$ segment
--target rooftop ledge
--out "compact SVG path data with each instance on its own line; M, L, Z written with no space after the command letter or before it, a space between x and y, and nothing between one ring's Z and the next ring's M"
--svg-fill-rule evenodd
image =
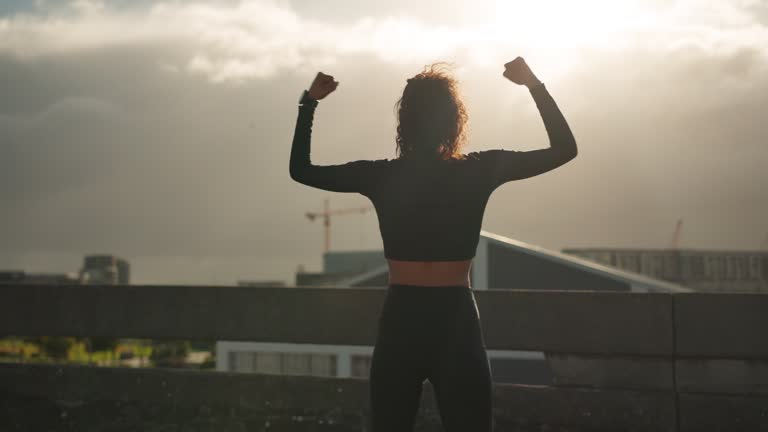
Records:
M552 386L494 385L496 431L743 431L768 431L768 294L655 293L485 290L475 292L488 349L531 350L543 352L556 380ZM367 380L358 378L331 378L152 369L100 368L83 366L15 364L0 364L0 430L187 430L368 431ZM372 345L385 291L377 288L215 287L155 286L8 286L0 286L0 303L5 306L0 318L0 332L5 335L32 336L44 335L190 339L355 345ZM442 430L427 382L416 431Z

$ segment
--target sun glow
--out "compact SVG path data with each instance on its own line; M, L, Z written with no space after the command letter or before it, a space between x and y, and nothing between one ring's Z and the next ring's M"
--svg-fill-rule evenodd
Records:
M551 75L563 71L579 59L581 53L586 50L603 49L619 49L630 40L633 35L658 19L642 8L640 3L630 0L586 0L576 1L564 0L516 1L494 0L493 15L489 20L485 31L490 43L499 50L509 46L509 52L497 54L509 56L511 52L516 52L536 62L537 68ZM473 59L481 64L490 61L499 61L486 53Z

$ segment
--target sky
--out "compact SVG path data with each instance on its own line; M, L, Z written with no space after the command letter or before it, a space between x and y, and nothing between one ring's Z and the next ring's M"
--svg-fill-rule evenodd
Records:
M339 89L320 103L314 119L312 157L319 164L395 157L395 104L408 78L435 61L452 61L471 120L466 152L490 149L531 150L548 146L542 122L527 91L502 78L503 64L522 55L559 104L577 138L579 157L546 175L502 185L493 193L486 209L483 229L552 249L584 247L667 247L679 217L684 220L681 247L708 249L758 249L768 234L768 151L765 122L768 98L768 2L744 0L544 1L446 0L438 4L397 0L381 2L287 0L199 1L2 1L0 11L0 268L42 272L77 272L86 253L112 253L130 260L134 284L233 284L243 279L276 279L292 284L296 267L320 271L324 228L304 213L321 210L326 197L334 209L371 205L362 195L324 192L291 181L287 168L298 97L319 70L339 80ZM383 247L374 213L334 216L331 241L333 250L369 250Z

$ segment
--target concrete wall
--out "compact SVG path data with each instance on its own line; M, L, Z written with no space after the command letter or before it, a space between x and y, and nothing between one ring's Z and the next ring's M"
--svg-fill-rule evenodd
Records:
M121 430L222 432L227 431L281 431L370 432L367 379L329 378L144 369L95 368L71 366L0 365L0 431L58 430L89 431ZM600 391L512 385L496 385L494 414L497 431L559 431L580 432L626 430L656 432L674 431L675 415L672 395L610 390ZM431 385L426 382L415 432L443 432Z
M649 294L610 292L580 292L487 290L475 292L488 348L545 351L554 378L551 386L496 385L494 402L498 431L535 431L768 431L768 294ZM6 306L0 318L0 334L25 336L48 335L210 339L363 345L374 344L377 319L386 292L380 289L256 288L115 286L18 286L0 288L0 303ZM295 417L296 410L320 411L312 419L326 421L332 416L356 419L336 429L287 428L275 430L361 430L367 402L366 380L207 373L164 370L139 370L19 365L1 365L0 376L0 430L33 430L37 421L57 423L58 430L120 430L115 422L139 427L149 418L157 418L157 430L203 417L198 430L246 430L275 413L275 420ZM419 431L435 430L438 421L427 391Z

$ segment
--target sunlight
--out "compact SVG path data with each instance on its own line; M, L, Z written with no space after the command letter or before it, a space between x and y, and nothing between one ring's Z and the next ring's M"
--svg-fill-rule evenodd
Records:
M496 0L493 30L498 36L506 36L521 37L538 49L558 46L572 48L589 45L611 46L619 42L622 37L642 23L645 15L635 2L627 1L583 0L578 2L549 0L534 2L515 2Z
M636 1L583 0L578 2L563 0L545 0L534 2L521 2L505 0L494 0L493 17L488 24L487 35L495 47L510 47L504 51L518 50L520 54L536 62L537 69L551 76L562 72L577 62L582 52L589 49L619 49L628 42L634 32L654 22L654 17ZM489 54L478 56L482 63L491 60Z

